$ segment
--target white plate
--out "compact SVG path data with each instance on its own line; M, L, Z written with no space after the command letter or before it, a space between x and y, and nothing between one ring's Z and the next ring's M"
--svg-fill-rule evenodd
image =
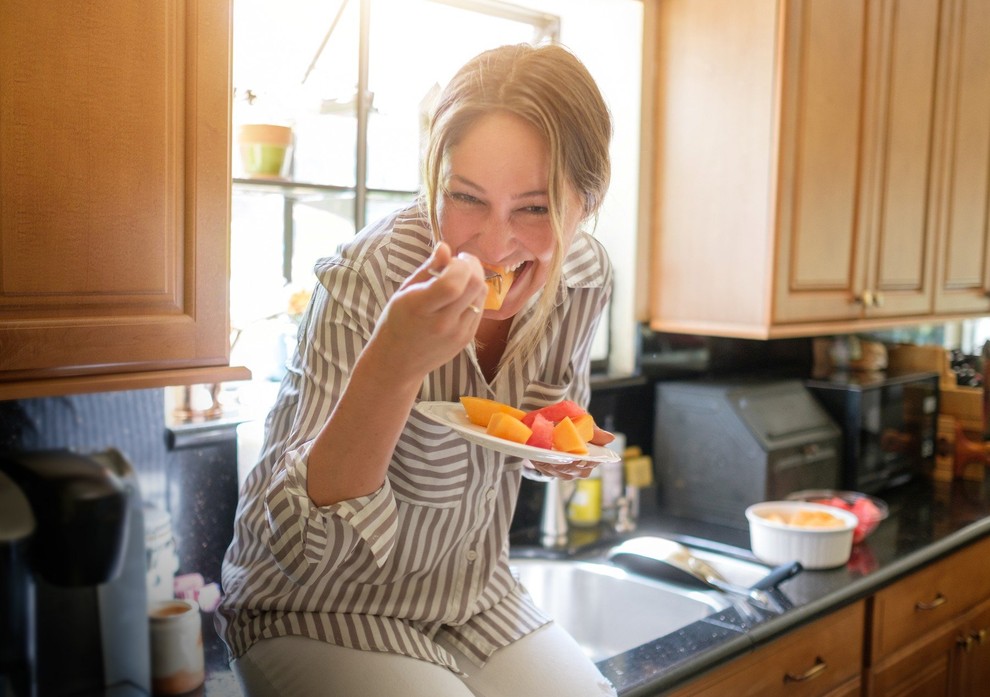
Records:
M602 463L620 461L620 454L601 446L588 443L588 455L578 455L521 444L486 434L485 429L474 424L469 421L462 405L458 402L417 402L415 409L433 421L449 427L469 441L502 453L539 462L558 464L567 464L577 461L589 461Z

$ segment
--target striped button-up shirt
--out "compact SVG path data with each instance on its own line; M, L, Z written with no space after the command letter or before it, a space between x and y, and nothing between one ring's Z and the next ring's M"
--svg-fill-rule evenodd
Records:
M266 423L266 437L258 463L249 474L240 493L234 538L224 560L222 581L225 597L216 620L233 657L239 657L259 639L297 634L352 648L405 654L461 671L444 645L454 646L480 665L495 651L549 621L509 571L508 533L519 489L522 461L468 442L453 431L412 410L394 451L382 487L368 495L319 508L307 496L307 455L312 442L328 418L387 301L403 282L430 254L434 244L428 223L414 206L366 229L334 256L317 263L318 284L300 328L300 343ZM425 378L418 398L431 401L455 401L462 395L483 396L530 410L566 398L586 405L590 395L588 377L592 337L611 288L611 268L603 247L587 233L578 232L566 257L556 305L540 345L522 365L500 371L490 384L483 375L472 344ZM514 318L509 345L531 317L533 301Z

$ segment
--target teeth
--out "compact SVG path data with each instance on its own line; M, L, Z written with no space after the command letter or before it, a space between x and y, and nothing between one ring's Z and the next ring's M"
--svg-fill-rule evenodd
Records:
M497 275L508 275L517 272L526 262L521 262L511 267L507 266L501 267L486 267L486 278L490 278Z

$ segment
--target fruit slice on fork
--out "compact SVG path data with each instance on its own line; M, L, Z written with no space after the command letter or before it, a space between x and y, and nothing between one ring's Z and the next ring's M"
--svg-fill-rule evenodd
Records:
M489 310L499 310L510 288L515 277L515 271L506 267L492 267L485 265L485 280L488 287L488 293L484 305L484 309Z

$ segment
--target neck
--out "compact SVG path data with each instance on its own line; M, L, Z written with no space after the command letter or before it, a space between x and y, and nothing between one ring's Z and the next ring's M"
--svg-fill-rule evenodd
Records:
M511 319L497 320L486 320L482 319L475 336L475 344L478 361L484 375L489 382L493 380L497 372L499 364L504 354L512 321Z

